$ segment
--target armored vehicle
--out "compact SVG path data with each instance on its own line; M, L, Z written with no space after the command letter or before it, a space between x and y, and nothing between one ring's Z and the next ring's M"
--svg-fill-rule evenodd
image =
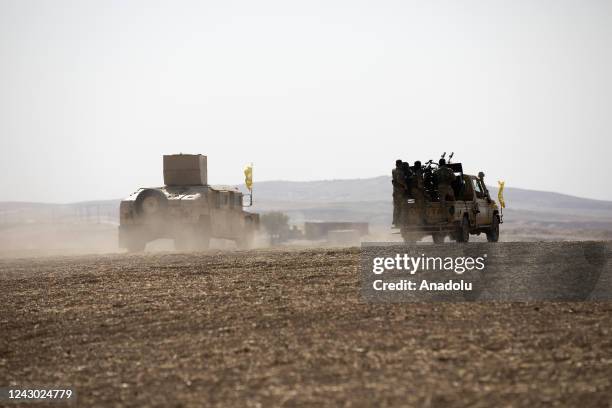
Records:
M436 169L431 160L423 167L424 187L424 199L420 205L408 192L400 206L400 214L399 221L397 226L405 242L414 242L426 236L431 235L435 243L443 243L446 237L459 242L468 242L471 234L479 235L485 232L488 242L497 242L499 238L499 226L503 221L503 215L502 211L491 197L484 181L484 173L480 172L477 176L464 174L462 163L450 163L446 165L456 176L450 186L453 190L454 200L447 200L443 206L434 185L428 178L435 179Z
M161 238L174 239L176 249L184 250L208 249L210 238L218 238L233 240L241 249L250 246L259 224L259 215L243 211L243 194L234 186L208 186L207 175L207 156L201 155L176 154L163 156L165 186L152 188L140 188L120 203L119 246L130 251L143 251L148 242Z

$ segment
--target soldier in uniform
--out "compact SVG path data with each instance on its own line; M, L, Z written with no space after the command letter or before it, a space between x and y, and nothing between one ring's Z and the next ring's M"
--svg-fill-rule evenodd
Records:
M485 198L490 196L488 189L484 181L484 177L485 175L482 171L478 173L478 179L479 179L484 190Z
M449 221L452 221L452 216L448 211L447 203L447 199L451 201L455 201L454 192L452 188L452 183L455 179L455 175L453 171L446 164L446 162L443 158L439 160L439 165L436 173L437 183L437 188L439 197L439 201L442 207L446 213L448 217Z
M392 171L393 199L393 220L392 222L394 226L398 225L400 220L400 216L406 196L408 190L404 171L403 170L403 162L399 158L396 162L396 167Z
M423 175L423 181L424 193L426 197L430 200L434 200L437 196L437 184L435 181L436 176L433 171L432 167L429 165L424 167L422 171Z
M408 162L402 162L402 175L404 179L405 183L406 192L405 193L405 199L412 198L411 191L412 184L413 180L413 176L412 169Z
M415 161L414 165L412 168L412 182L410 186L410 190L412 198L414 198L416 205L419 210L419 214L422 220L424 220L425 193L424 188L424 181L422 165L420 161Z

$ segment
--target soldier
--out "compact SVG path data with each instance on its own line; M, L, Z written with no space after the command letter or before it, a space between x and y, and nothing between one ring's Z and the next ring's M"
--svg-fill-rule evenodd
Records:
M424 188L424 182L422 166L420 161L415 161L414 165L412 168L412 182L410 186L410 190L412 198L414 198L416 205L419 210L419 214L422 220L424 220L425 193Z
M393 219L392 223L395 227L399 224L401 211L404 202L406 198L407 186L405 176L403 169L403 162L399 158L396 162L396 167L392 171L393 199Z
M484 190L484 192L485 196L482 198L486 198L490 200L490 195L487 187L484 181L484 177L485 175L482 171L478 173L478 179L479 179Z
M405 181L406 188L405 197L406 199L411 198L412 198L411 194L411 190L413 181L413 174L412 169L408 162L402 162L402 175Z
M447 198L451 201L455 201L454 192L451 186L455 178L454 172L446 164L445 159L441 158L439 161L439 166L436 173L437 183L437 188L439 197L439 201L442 207L446 213L448 217L449 221L452 221L452 215L449 213L447 205Z
M423 181L424 193L426 197L430 200L434 200L437 195L437 184L434 179L436 178L430 163L428 165L424 166L422 171L423 175Z

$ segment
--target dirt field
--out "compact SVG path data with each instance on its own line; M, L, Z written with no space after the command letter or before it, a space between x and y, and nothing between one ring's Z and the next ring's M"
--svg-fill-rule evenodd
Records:
M612 402L612 303L568 303L512 304L490 303L371 305L360 300L357 249L318 249L186 254L117 255L0 260L0 385L74 386L80 406L292 406L299 405L322 406L609 406Z

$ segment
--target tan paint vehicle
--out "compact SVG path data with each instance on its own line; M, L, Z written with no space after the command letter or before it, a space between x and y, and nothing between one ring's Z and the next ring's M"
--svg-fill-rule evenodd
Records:
M478 235L485 233L489 242L497 242L499 238L499 226L503 221L503 216L496 202L492 199L484 181L484 173L480 172L478 176L464 174L461 163L448 164L455 174L456 179L452 186L456 200L447 202L448 216L437 199L425 201L424 208L419 208L414 199L408 199L400 212L400 232L405 242L414 242L426 236L431 235L435 243L443 243L446 237L459 242L468 242L471 234Z
M122 201L120 207L119 246L130 251L143 251L148 242L161 238L174 239L176 249L184 250L208 249L210 238L218 238L233 240L241 248L248 248L251 244L259 224L259 215L243 211L243 194L234 186L211 186L207 184L207 161L205 155L164 155L164 186L155 188L141 188Z

